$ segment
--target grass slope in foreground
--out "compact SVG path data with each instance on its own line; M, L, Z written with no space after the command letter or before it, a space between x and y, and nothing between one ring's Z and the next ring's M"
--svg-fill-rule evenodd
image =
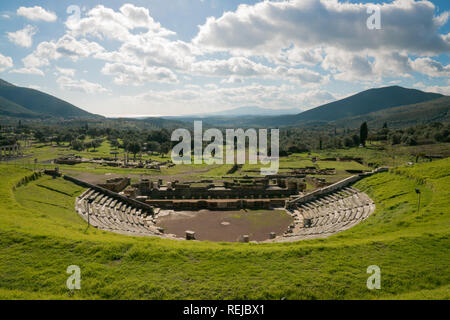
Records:
M174 241L151 238L128 237L91 229L85 231L86 225L74 212L73 205L75 196L81 193L82 189L61 179L53 180L45 176L12 190L21 178L32 173L25 170L0 167L0 298L7 299L65 298L88 299L278 299L381 299L385 298L422 299L450 298L450 240L450 196L450 158L372 176L357 183L357 187L367 192L376 201L377 209L369 219L347 231L328 238L289 243L269 244L251 244ZM66 268L70 265L81 266L81 289L71 293L64 287L67 279ZM366 270L369 265L378 265L381 269L381 290L368 290L366 286L367 275ZM422 210L417 214L417 186L422 192Z

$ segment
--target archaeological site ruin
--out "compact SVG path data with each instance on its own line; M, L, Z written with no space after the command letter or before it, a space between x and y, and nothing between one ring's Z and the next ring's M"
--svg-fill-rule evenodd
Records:
M76 199L76 212L91 225L102 230L131 235L150 236L181 240L197 240L228 239L200 236L208 233L204 229L212 226L197 227L200 230L192 230L186 225L182 233L173 234L159 223L168 217L193 217L201 211L201 220L215 215L220 218L210 232L225 233L230 230L230 220L224 219L220 213L243 211L243 216L248 215L247 210L276 210L285 212L288 218L279 231L265 229L265 234L256 241L251 232L241 234L229 241L254 242L276 242L291 241L328 236L350 228L368 218L375 209L375 205L368 195L352 187L353 183L365 177L385 170L383 167L372 171L358 174L306 193L306 177L302 175L277 175L262 177L244 177L236 178L231 181L220 181L204 180L197 182L186 182L143 179L133 184L129 178L108 179L104 184L92 185L74 178L64 177L89 189Z

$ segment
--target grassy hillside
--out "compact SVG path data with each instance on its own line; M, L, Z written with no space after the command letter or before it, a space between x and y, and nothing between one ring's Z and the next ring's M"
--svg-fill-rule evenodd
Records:
M380 88L370 89L340 100L325 104L306 111L294 116L294 115L274 117L261 117L260 119L248 120L250 122L255 122L260 125L273 126L287 126L297 124L314 123L318 123L359 116L394 107L420 103L443 97L441 94L424 92L419 90L405 88L397 86L392 86Z
M5 81L1 80L0 83L0 96L34 113L60 118L97 118L99 117L81 109L67 102L45 93L33 89L15 86Z
M40 298L157 299L281 299L318 299L449 298L450 278L450 213L450 158L379 174L358 182L356 187L366 191L374 200L378 208L369 219L347 231L328 238L291 243L267 244L250 244L173 241L154 238L127 237L93 229L86 230L86 224L73 212L74 197L82 192L81 188L63 180L43 177L13 189L17 182L32 173L24 169L0 166L0 298L9 299L23 298L32 299ZM82 274L81 290L71 293L65 288L67 266L74 264L80 266ZM366 288L367 266L376 264L381 268L381 290L371 291ZM418 214L416 188L422 190L422 208Z
M301 120L305 121L312 120L331 120L369 113L397 106L412 104L432 100L443 96L441 94L429 93L414 89L410 89L396 86L382 88L370 89L344 99L324 105L302 113L297 116L297 120Z
M0 97L0 116L22 117L27 118L32 118L40 116L36 113L21 106L2 97Z
M350 127L358 127L362 122L367 121L370 127L381 127L384 123L388 123L390 127L403 127L436 121L443 122L450 121L450 97L446 96L444 97L420 103L392 108L382 110L364 115L336 121L335 123L337 127L343 126Z

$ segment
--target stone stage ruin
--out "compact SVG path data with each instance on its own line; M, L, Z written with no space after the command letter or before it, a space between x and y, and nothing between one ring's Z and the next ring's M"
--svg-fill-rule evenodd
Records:
M144 180L130 186L123 192L126 196L156 207L167 209L185 210L194 209L238 209L247 208L258 209L276 207L284 207L285 201L289 197L298 195L306 189L306 185L303 178L297 177L288 177L280 175L273 175L259 178L253 178L245 177L231 181L227 181L216 183L211 180L204 180L200 182L186 182L182 183L175 181L165 183L161 180L156 181Z

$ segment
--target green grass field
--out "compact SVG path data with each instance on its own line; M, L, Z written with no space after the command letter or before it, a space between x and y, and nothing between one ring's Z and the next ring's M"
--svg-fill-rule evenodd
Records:
M385 146L387 150L379 150L380 144L371 144L366 148L351 148L292 154L286 157L280 157L279 166L279 172L283 174L289 172L294 168L315 167L319 169L336 168L336 176L316 176L324 179L331 183L352 175L345 170L370 170L369 163L379 166L394 166L404 165L408 162L415 162L416 158L415 154L422 152L429 154L437 154L449 157L449 143L443 143L421 146ZM200 179L220 179L224 176L238 177L259 175L260 168L270 166L259 164L247 164L232 174L227 173L233 166L229 164L215 164L211 165L201 164L185 164L159 170L133 168L120 168L91 163L85 163L74 165L57 165L62 172L68 171L70 175L87 174L93 174L99 176L104 176L109 173L119 175L136 175L156 176L169 179L195 180ZM81 152L70 149L67 143L62 143L58 146L40 143L34 144L32 148L25 149L25 158L9 161L10 165L22 166L34 169L52 169L56 166L49 161L54 159L72 154L86 158L103 157L114 157L110 153L115 150L106 139L94 152L93 148ZM326 158L344 156L363 157L365 165L352 161L319 161L313 162L310 158L315 157ZM164 162L170 160L170 156L152 155L143 154L143 160L152 160ZM123 158L123 149L119 149L121 158ZM34 159L39 160L35 166ZM421 163L425 159L419 159ZM86 141L91 140L87 137Z
M61 179L54 180L45 176L13 189L20 179L31 174L29 170L0 165L0 298L7 299L232 299L369 299L448 299L450 295L450 196L450 158L379 174L358 182L355 186L365 191L374 199L377 209L369 219L351 229L328 238L289 243L259 244L192 242L123 236L90 228L76 214L73 207L75 197L82 192L81 188ZM65 269L70 265L79 265L82 273L81 290L69 291L65 286L68 275ZM368 290L366 286L367 275L366 270L369 265L378 265L381 269L381 290ZM417 198L415 187L422 191L422 209L417 213Z

